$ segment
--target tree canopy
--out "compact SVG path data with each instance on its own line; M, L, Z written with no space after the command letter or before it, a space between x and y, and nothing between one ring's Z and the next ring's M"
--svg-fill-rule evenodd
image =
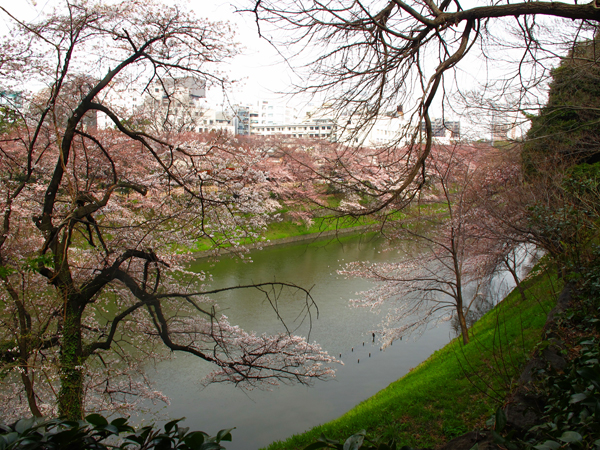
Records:
M3 416L23 415L26 408L38 416L57 412L71 419L80 419L86 409L128 408L139 396L161 400L162 396L147 385L143 366L149 359L162 357L159 348L188 353L216 365L208 381L228 381L247 388L282 382L305 382L330 376L332 358L317 345L285 331L272 336L251 334L230 323L207 296L211 291L204 283L204 274L192 275L185 269L196 241L201 238L239 252L245 240L256 240L274 208L260 163L267 156L263 148L252 148L218 135L202 139L195 135L152 134L129 126L124 111L109 100L124 89L135 87L145 93L152 82L172 87L189 76L207 83L223 83L215 65L237 53L228 24L204 21L176 6L168 7L148 2L125 2L117 5L84 0L65 3L55 11L27 23L0 8L12 25L11 33L1 39L0 83L4 88L24 92L24 107L17 110L19 121L3 133L0 140L0 204L3 208L0 229L0 355ZM259 288L274 305L279 295L300 289L292 285L275 282L252 286L232 286L236 289ZM98 131L94 120L103 114L113 127ZM307 315L313 305L309 292L305 293ZM28 93L26 89L39 86L38 92ZM167 104L172 92L165 88Z
M364 183L356 182L356 190L375 199L369 212L395 205L402 205L415 194L426 177L424 167L432 149L432 114L451 114L460 100L472 107L474 98L479 98L479 107L487 108L487 113L536 109L543 101L539 87L543 85L557 56L574 47L577 41L593 35L600 19L600 6L596 0L583 4L576 2L482 2L474 4L453 0L425 0L368 2L268 1L251 1L248 10L255 16L260 32L292 59L298 53L306 55L307 80L299 86L299 90L323 94L326 103L352 126L369 127L377 117L401 109L410 120L389 148L373 152L371 157L379 157L383 150L398 162L387 169L393 180L384 191L371 189ZM480 108L474 122L484 124ZM472 71L474 75L465 81L465 75ZM345 168L351 178L350 166ZM473 90L478 88L480 92L477 96Z
M535 171L535 166L541 163L548 164L571 165L583 162L592 163L600 161L600 83L600 46L598 48L600 33L592 40L579 42L561 61L560 65L552 71L552 82L550 83L547 104L541 109L539 114L531 118L531 128L528 133L523 156L529 171Z

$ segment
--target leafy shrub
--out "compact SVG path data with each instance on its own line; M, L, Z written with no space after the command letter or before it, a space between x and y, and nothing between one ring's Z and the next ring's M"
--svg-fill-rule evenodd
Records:
M564 372L560 373L550 368L541 369L536 373L538 396L545 399L545 407L539 424L531 428L523 439L514 439L512 431L505 435L500 434L504 431L506 419L501 409L496 412L494 440L509 450L525 449L549 450L564 449L600 449L600 347L598 338L594 336L600 329L600 310L596 311L588 317L575 317L573 312L568 318L574 331L586 331L592 334L577 341L578 356L570 361Z
M74 421L59 419L46 420L39 418L22 419L11 425L0 424L0 450L105 450L112 449L135 450L164 450L168 449L191 450L214 450L226 448L220 445L221 441L231 441L231 429L219 431L216 437L212 437L201 431L189 431L189 427L181 427L179 423L182 419L174 420L165 424L162 430L152 425L141 427L136 431L125 418L116 418L109 423L102 415L90 414L84 420Z

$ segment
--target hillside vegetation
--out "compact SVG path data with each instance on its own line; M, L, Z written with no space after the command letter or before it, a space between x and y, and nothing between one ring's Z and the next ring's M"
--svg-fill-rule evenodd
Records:
M405 376L335 420L317 427L303 434L294 436L283 442L276 442L269 446L268 450L300 449L319 438L322 433L329 439L343 439L365 428L370 436L394 437L399 444L420 447L435 447L471 429L484 428L486 421L515 384L520 374L520 369L540 340L548 312L553 308L560 284L545 271L531 277L527 282L527 301L523 301L516 290L475 324L471 330L472 342L466 346L462 345L460 339L455 339Z

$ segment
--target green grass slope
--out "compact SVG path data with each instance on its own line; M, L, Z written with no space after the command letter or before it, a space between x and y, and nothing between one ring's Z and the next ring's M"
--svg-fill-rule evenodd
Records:
M373 436L395 437L400 444L418 447L435 447L469 430L485 426L485 422L515 383L523 364L540 341L547 314L554 306L558 287L556 282L543 272L527 280L527 298L524 302L516 290L474 325L471 331L471 342L465 347L456 339L437 352L405 376L335 420L317 427L303 434L294 436L283 442L274 442L267 450L300 449L314 441L322 434L333 439L343 439L363 429Z

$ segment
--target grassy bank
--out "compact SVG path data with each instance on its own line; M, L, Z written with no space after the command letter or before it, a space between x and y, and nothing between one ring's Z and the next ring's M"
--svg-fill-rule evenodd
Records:
M371 225L376 226L381 224L381 219L365 216L359 217L341 216L332 214L320 217L318 216L313 217L310 224L305 223L292 218L287 209L282 209L279 213L284 219L269 223L263 237L268 241L274 241L287 238L314 234L315 236L324 232L346 230L352 228L359 230L362 226ZM444 211L444 207L437 204L423 204L411 207L413 212L419 210L424 214L439 213ZM397 211L386 216L385 221L390 222L405 220L410 213L403 211ZM205 240L199 240L193 250L199 252L212 250L214 244L207 239ZM338 206L339 202L339 198L329 198L329 207ZM252 243L251 239L241 243L247 245ZM225 244L223 248L228 247Z
M270 223L264 235L265 239L269 241L273 241L291 237L313 234L317 235L329 231L361 227L365 225L370 225L378 223L375 220L363 218L327 216L325 217L315 217L310 225L300 222L292 220L286 220ZM213 244L208 240L199 240L193 250L200 252L212 249ZM243 244L249 244L253 242L249 239L247 242L243 242Z
M329 438L342 439L364 428L369 434L394 437L403 445L423 447L435 447L471 429L485 427L485 422L514 384L522 366L540 340L543 327L548 313L554 305L558 287L557 282L545 274L539 274L528 280L527 299L523 301L515 289L497 308L487 314L473 326L471 342L465 347L456 339L440 350L405 376L335 420L317 427L303 434L294 436L285 441L271 444L267 449L300 449L314 441L323 433Z
M300 236L310 234L316 234L328 231L352 228L375 223L373 220L369 221L362 219L357 219L349 217L330 217L319 217L315 218L310 226L306 226L306 224L287 220L271 223L268 227L264 237L269 240L276 240L296 236Z

